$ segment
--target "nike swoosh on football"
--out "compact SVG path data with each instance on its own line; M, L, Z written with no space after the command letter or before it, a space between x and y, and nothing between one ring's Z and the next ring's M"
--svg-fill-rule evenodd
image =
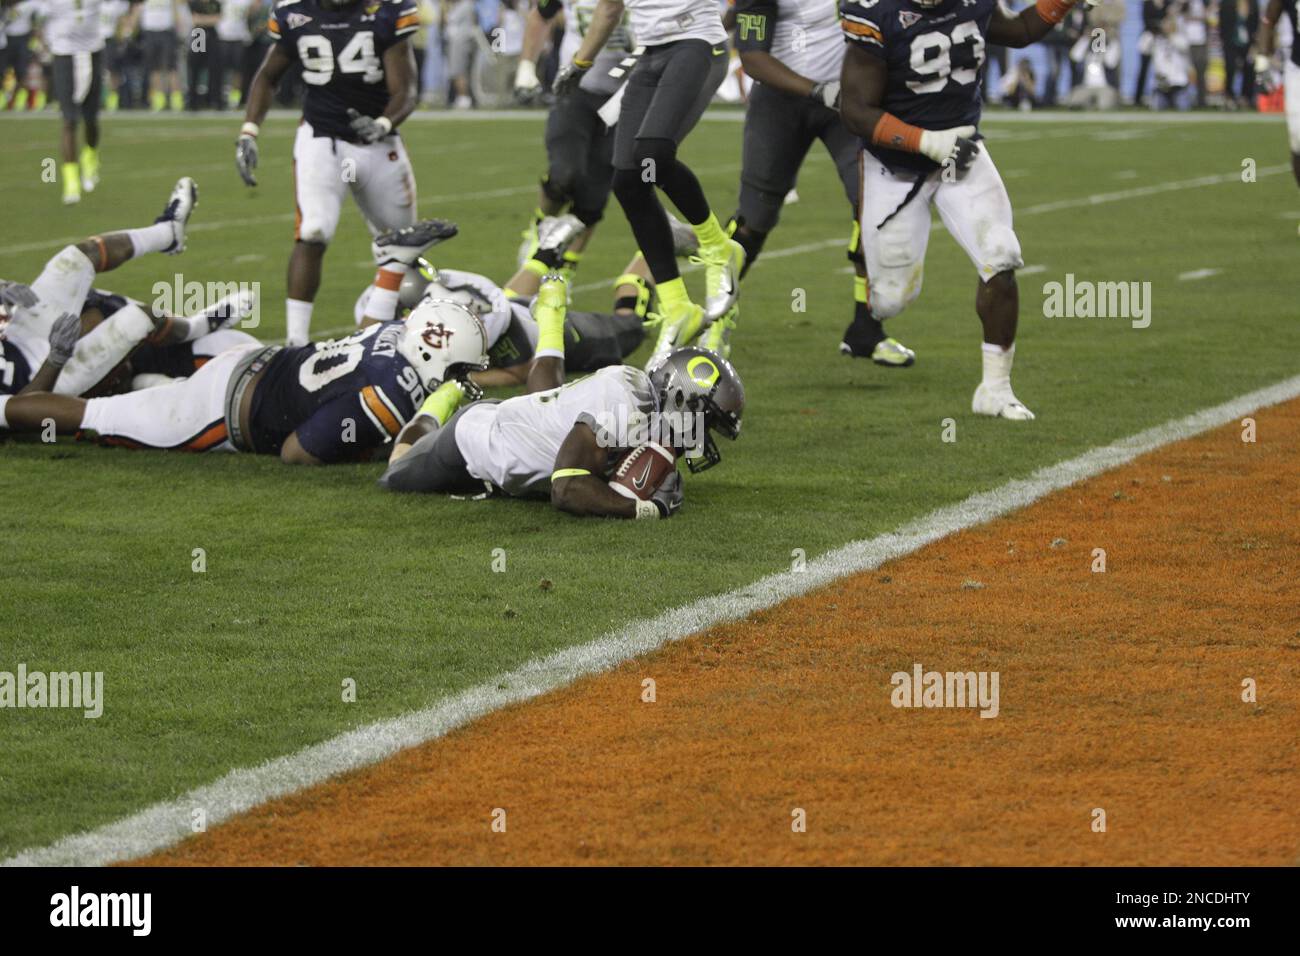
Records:
M644 469L640 477L633 479L633 485L635 489L639 490L643 488L647 482L650 471L653 465L653 460L648 460Z

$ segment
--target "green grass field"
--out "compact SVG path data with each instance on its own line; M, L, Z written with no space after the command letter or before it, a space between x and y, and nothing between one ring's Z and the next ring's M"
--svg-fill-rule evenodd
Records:
M1015 389L1039 417L1029 425L976 419L968 411L980 364L973 268L946 233L933 234L923 295L889 330L919 353L915 368L894 372L840 358L835 349L850 313L847 262L835 241L848 233L848 209L828 158L815 151L779 228L747 281L733 358L750 395L743 436L716 470L688 481L685 507L673 521L651 524L573 520L538 502L397 498L374 487L380 465L293 470L268 457L175 455L10 442L0 446L5 529L0 547L0 669L104 671L105 711L97 721L63 709L0 712L0 857L106 822L246 765L295 750L347 728L429 703L548 651L594 638L617 624L788 568L794 548L813 556L1086 449L1296 373L1300 341L1295 280L1300 196L1289 172L1282 121L1153 123L1141 115L1117 123L1023 122L991 116L984 131L1011 193L1026 264ZM236 119L154 120L121 116L105 121L102 188L72 209L60 206L57 184L41 182L41 160L53 154L57 130L53 120L0 120L4 221L0 275L30 281L59 246L91 233L151 222L178 175L194 175L202 192L185 256L132 261L99 285L148 299L157 280L260 281L264 299L262 337L282 335L283 271L292 236L291 118L266 124L258 190L242 186L232 164ZM541 116L411 123L404 131L419 179L421 213L457 220L462 235L438 250L437 262L506 279L543 160ZM1151 282L1153 323L1140 331L1121 319L1044 319L1044 282L1078 279ZM371 274L367 234L352 206L329 253L313 331L329 334L350 328L353 302ZM731 214L738 182L741 126L730 115L706 120L683 147L720 215ZM614 203L577 280L585 287L616 276L634 247ZM581 308L607 308L604 285L576 296ZM941 442L941 420L956 419L957 442ZM341 702L343 679L357 680L358 702ZM193 549L206 550L207 573L191 571ZM1258 182L1241 182L1243 160L1257 163ZM506 573L492 573L495 548L506 549ZM791 311L796 289L806 291L807 311Z

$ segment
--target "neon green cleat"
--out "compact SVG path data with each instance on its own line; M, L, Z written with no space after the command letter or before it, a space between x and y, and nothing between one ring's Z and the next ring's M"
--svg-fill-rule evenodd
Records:
M704 313L709 319L716 319L726 315L737 302L739 294L739 277L745 263L746 255L743 247L733 239L728 239L725 247L719 253L710 253L701 248L700 254L691 258L692 262L704 265L706 273L706 295Z
M86 193L93 192L99 182L100 176L100 163L97 149L84 145L80 153L80 173L82 189Z
M734 307L724 316L712 322L704 332L699 344L703 347L715 352L725 358L729 358L731 346L730 339L731 333L736 327L739 314L739 306Z

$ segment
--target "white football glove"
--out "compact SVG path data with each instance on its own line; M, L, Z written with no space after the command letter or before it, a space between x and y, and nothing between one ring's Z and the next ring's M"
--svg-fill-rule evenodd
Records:
M518 65L514 81L513 93L516 100L522 104L530 103L541 93L541 82L537 75L535 63L529 60L521 60Z
M827 107L838 111L840 103L841 85L839 80L816 83L809 94L809 98Z
M258 163L258 150L256 138L248 134L241 134L237 142L236 156L235 160L237 169L241 177L247 186L252 187L258 186L254 172Z
M1256 53L1254 60L1254 71L1257 76L1263 78L1272 68L1272 61L1270 57L1261 53Z
M976 127L969 125L942 130L923 130L918 151L940 165L945 165L951 162L959 171L964 171L970 166L979 150L979 144L969 139L976 133Z

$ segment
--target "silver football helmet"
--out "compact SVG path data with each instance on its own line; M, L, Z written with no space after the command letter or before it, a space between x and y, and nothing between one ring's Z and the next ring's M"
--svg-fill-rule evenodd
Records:
M659 398L660 414L692 414L703 422L703 434L689 439L679 435L674 443L687 446L686 461L693 474L708 469L719 463L721 456L711 434L716 431L732 441L739 436L745 402L744 387L738 374L727 359L709 349L693 346L672 350L649 371L649 379Z

